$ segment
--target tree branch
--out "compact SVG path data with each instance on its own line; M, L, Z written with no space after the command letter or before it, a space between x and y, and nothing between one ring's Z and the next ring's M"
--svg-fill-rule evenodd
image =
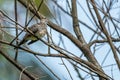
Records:
M8 61L16 67L17 67L17 70L18 68L21 72L23 69L23 67L19 64L6 53L5 53L1 50L0 49L0 54L5 57ZM24 70L23 73L28 76L31 80L36 80L37 79L34 75L30 74L31 73L26 70Z
M85 44L86 43L84 39L81 31L79 27L79 25L77 13L77 7L76 0L71 0L72 8L71 15L72 13L73 26L74 31L78 39L78 41L79 39L81 43Z
M101 30L105 35L108 40L110 46L112 50L114 57L115 60L120 71L120 61L117 55L117 53L115 47L109 34L107 31L107 30L103 22L99 13L97 9L97 7L94 0L91 0L92 4L93 7L97 17L99 23L101 28Z

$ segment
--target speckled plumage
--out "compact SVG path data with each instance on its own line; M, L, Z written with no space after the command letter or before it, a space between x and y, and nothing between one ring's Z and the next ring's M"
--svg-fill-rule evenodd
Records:
M29 40L32 40L27 44L30 44L38 40L37 39L35 36L37 36L39 38L45 37L44 36L47 32L47 27L46 29L47 25L47 19L41 19L40 23L35 24L28 28L28 30L29 30L35 35L34 37L31 33L27 32L26 33L24 37L23 36L23 40L19 43L19 46L25 43Z

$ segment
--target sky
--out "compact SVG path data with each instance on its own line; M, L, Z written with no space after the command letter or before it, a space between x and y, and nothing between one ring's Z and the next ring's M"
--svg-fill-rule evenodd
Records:
M58 75L62 80L66 79L67 80L71 80L69 75L64 66L63 64L62 66L61 58L51 58L43 57L39 57L40 59L44 61L44 63ZM72 20L70 16L69 16L53 5L49 5L50 9L51 8L55 7L53 8L57 11L58 10L59 12L57 13L56 12L56 17L61 19L62 23L58 25L60 25L67 30L69 30L74 36L75 34L72 27ZM84 22L87 22L88 25L95 29L96 27L91 23L90 19L88 19L91 18L90 13L88 13L87 5L86 4L85 0L78 0L81 5L85 10L88 15L90 17L88 18L85 13L82 9L83 8L80 8L79 4L77 5L78 11L78 18ZM63 48L66 47L67 50L73 53L78 56L82 55L81 54L81 52L69 39L62 35L63 40L65 44L63 47L63 45L59 45ZM105 57L110 48L108 45L109 44L106 44L100 48L96 53L98 53L94 55L101 64L104 58L103 57L103 56ZM29 46L29 48L37 52L43 52L44 54L44 50L47 54L47 46L46 46L41 42L39 41ZM111 70L113 70L114 74L113 75L115 80L118 80L119 78L118 74L120 74L116 65L112 67L103 68L107 74L108 74L112 76ZM93 34L90 30L81 24L80 23L80 28L83 34L86 41L87 42L89 42L90 38ZM63 59L69 69L71 74L74 79L75 80L79 80L75 71L72 66L67 60ZM120 4L120 0L114 7L112 11L111 10L111 15L115 17L116 18L120 18L120 16L116 16L120 13L119 4ZM115 61L114 61L112 52L111 51L108 55L107 59L103 65L104 66L111 64L115 64ZM59 33L53 30L52 29L52 33L53 41L57 44L58 44L59 38ZM25 10L21 10L20 8L19 12L21 12L19 16L23 16L18 18L20 18L20 22L24 25L24 18L25 16L23 12L22 14L22 11L25 12ZM63 8L66 9L66 2L63 0L57 2L61 5L62 5ZM12 4L11 4L8 10L12 13L14 5ZM82 75L83 76L87 75L82 71L80 69L80 71ZM115 29L113 27L113 26L110 26L111 30ZM57 53L56 51L52 50L52 53ZM89 77L85 80L92 80ZM16 32L12 31L12 35L16 34L14 33ZM20 36L20 39L22 39L22 38L24 34ZM34 24L34 20L33 22L29 24L31 25ZM99 3L100 7L102 5L101 2ZM8 8L5 4L4 8ZM11 17L14 17L12 16L14 15L10 14ZM52 18L51 21L55 22ZM48 28L48 31L50 31L50 28ZM45 40L46 38L47 37L42 38ZM92 47L91 49L92 51L94 47ZM44 69L47 71L48 71L45 67ZM84 68L80 66L80 67L84 69ZM60 14L62 16L59 16ZM60 20L58 19L57 19L58 21ZM82 57L83 59L85 58L83 57ZM53 10L52 8L51 10ZM116 45L118 45L117 43ZM119 8L116 8L117 7ZM59 15L58 14L59 13Z

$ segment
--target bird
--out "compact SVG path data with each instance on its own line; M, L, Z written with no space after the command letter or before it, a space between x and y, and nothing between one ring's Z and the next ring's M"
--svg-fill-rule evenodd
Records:
M32 44L33 43L36 42L38 40L38 38L41 38L44 37L47 32L47 22L49 21L46 18L41 19L39 23L32 25L32 26L28 27L29 32L26 32L25 36L23 38L22 40L20 41L20 43L17 45L20 46L30 40L30 42L28 43L28 45ZM33 33L32 35L31 33ZM31 32L31 33L30 32ZM34 35L33 35L34 34Z

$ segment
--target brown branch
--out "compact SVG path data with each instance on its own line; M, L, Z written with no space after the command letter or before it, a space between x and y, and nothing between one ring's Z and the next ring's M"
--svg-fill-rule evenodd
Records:
M99 30L100 28L99 23L97 21L95 17L93 12L92 11L90 7L89 1L87 0L86 0L88 9L94 22L95 24L98 28ZM104 39L105 39L102 35L101 37Z
M77 39L69 32L63 28L55 24L50 21L48 21L48 25L52 28L61 33L67 37L78 47L86 54L86 57L88 53L88 56L90 52L88 48L82 45L82 43ZM32 13L36 14L37 17L39 18L43 18L44 16L38 12L37 14L32 7L29 8ZM18 1L26 7L26 4L24 0L18 0ZM90 57L90 56L89 55L89 57ZM91 60L90 59L90 61L91 61Z
M81 31L79 27L78 17L77 12L77 7L76 0L71 0L72 9L71 14L72 14L73 26L74 31L78 39L78 41L79 39L81 43L85 44L86 43L84 39Z
M84 61L86 60L80 59L81 58L74 56L76 57L70 56L62 51L58 49L55 49L57 48L49 44L46 44L49 46L59 52L61 53L59 54L42 54L34 52L30 50L19 47L19 49L21 49L28 52L33 54L34 55L38 55L46 57L60 57L67 58L74 61L84 67L99 75L104 78L108 79L108 77L111 78L100 70L102 69L100 69L96 66L90 62ZM14 47L18 47L16 46L4 41L0 41L0 43L6 44Z
M64 58L61 58L62 64L62 66L63 64L68 73L71 79L72 80L73 80L73 78L71 74L69 69L68 68L68 67L65 63L63 59Z
M97 7L94 0L91 0L93 7L97 17L99 23L101 28L101 32L102 30L108 40L110 46L112 50L114 57L115 60L120 71L120 61L117 55L117 53L115 47L109 34L107 31L107 30L103 22L99 13L97 9Z
M98 43L106 43L104 42L108 43L108 40L106 39L102 40L95 40L91 42L88 44L90 48L93 44ZM115 39L113 38L112 37L112 42L120 42L120 38Z
M89 61L93 63L93 64L97 66L97 68L98 68L102 71L103 71L100 66L96 59L95 58L90 50L87 45L85 45L83 46L81 42L73 36L70 32L59 26L55 24L50 21L48 21L48 25L52 28L61 33L71 40L84 54L85 56L88 60ZM30 7L31 8L29 8L32 13L35 14L36 14L37 17L41 19L41 18L45 17L38 12L36 13L34 9ZM18 1L26 7L26 2L23 0L18 0ZM49 45L47 46L49 46L53 48L55 48L53 46ZM64 54L64 55L68 57L68 55ZM60 53L62 52L60 51L59 51ZM74 60L74 59L73 58L73 60ZM79 62L79 64L80 64L80 63ZM107 77L106 76L106 78L107 78Z
M20 49L30 53L31 54L40 56L49 57L59 57L68 58L62 54L44 54L35 52L28 49L27 49L20 47L17 46L9 43L10 42L2 41L0 39L0 43L12 46L13 47L18 47Z
M40 62L53 74L58 80L62 80L49 68L38 56L35 55L35 56L39 61Z
M14 0L14 4L15 12L15 22L18 22L17 13L17 0ZM15 23L16 31L16 37L18 34L18 27L17 23ZM17 60L18 53L18 49L16 49L15 56L15 60ZM18 45L18 36L16 39L16 45Z
M92 27L88 25L84 22L80 20L78 20L79 22L80 23L92 31L97 34L101 37L104 38L104 36L103 36L98 32L95 30L91 28ZM56 5L58 7L65 13L69 16L71 17L71 14L70 14L61 7L57 2L58 1L52 0Z
M23 67L19 64L6 53L4 53L4 52L0 50L0 54L5 57L8 61L16 67L17 67L17 70L18 68L21 72L23 69ZM31 73L26 70L24 70L23 73L28 76L31 80L36 80L37 79L34 75L30 74Z

